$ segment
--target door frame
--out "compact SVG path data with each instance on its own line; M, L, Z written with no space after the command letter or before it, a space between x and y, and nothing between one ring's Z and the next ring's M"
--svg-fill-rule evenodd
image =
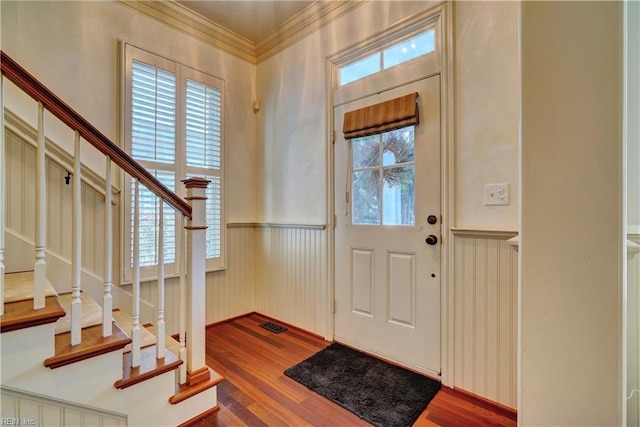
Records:
M454 223L454 158L453 154L454 116L453 103L454 99L453 86L453 27L452 6L448 1L428 8L424 11L409 17L366 39L326 59L325 63L326 83L325 91L326 107L326 169L327 177L326 198L328 231L327 236L327 277L326 324L325 339L333 341L335 328L335 225L337 219L335 213L335 190L334 145L336 137L334 130L334 91L338 86L338 64L360 52L367 46L378 43L408 28L422 23L437 21L441 39L440 48L441 120L441 190L442 218L441 277L441 380L443 385L453 387L454 373L454 326L453 322L454 310L453 273L453 234L451 230Z

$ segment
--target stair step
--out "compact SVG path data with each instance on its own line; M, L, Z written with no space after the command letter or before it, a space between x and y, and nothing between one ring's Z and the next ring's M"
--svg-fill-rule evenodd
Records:
M34 272L32 271L24 271L26 272L9 273L5 275L5 287L4 302L8 303L29 300L33 300ZM54 288L49 280L45 280L45 297L54 296L58 295Z
M178 355L180 354L180 346L179 342L170 335L169 334L165 334L165 344L166 348L167 348L175 354ZM157 337L156 326L152 325L148 327L147 326L147 330Z
M44 365L53 369L114 351L122 349L132 341L123 330L114 322L111 336L107 337L102 337L102 326L98 325L82 329L82 335L81 344L73 346L70 343L71 336L70 332L59 334L55 336L55 355L45 360Z
M57 297L53 296L45 297L45 307L37 310L33 310L33 300L24 300L5 304L4 309L4 313L0 318L0 332L3 333L46 324L55 322L62 317L65 316L65 312L59 303Z
M219 374L210 368L209 369L210 380L194 385L183 384L179 386L177 393L169 398L169 402L172 404L177 404L204 391L209 389L215 386L224 380L224 377Z
M131 315L123 311L119 310L114 310L112 314L114 320L119 324L122 329L126 331L130 334L132 330L133 326L133 319ZM150 331L146 328L141 326L140 331L141 348L145 348L156 344L156 338L155 334ZM129 344L124 350L125 353L131 351L131 347Z
M123 356L123 378L114 383L115 387L121 389L129 387L133 385L165 373L177 369L183 362L177 356L170 351L166 351L163 359L156 359L156 345L141 349L141 357L140 366L133 368L131 366L132 353L125 353Z
M83 329L102 324L102 307L89 296L86 293L82 292L80 297L82 306L81 327ZM72 299L72 293L65 293L58 297L60 304L68 315L60 319L56 322L55 333L56 335L68 332L71 330L71 318L70 314Z

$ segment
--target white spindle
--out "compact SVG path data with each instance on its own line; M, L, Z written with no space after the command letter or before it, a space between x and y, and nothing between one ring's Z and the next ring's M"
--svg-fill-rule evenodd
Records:
M45 307L45 292L46 270L45 252L46 246L45 220L46 216L46 188L45 153L46 149L45 144L45 110L42 103L38 102L38 128L36 158L36 198L35 203L36 207L35 220L35 252L34 275L34 309L40 309Z
M106 161L105 188L105 202L104 227L105 243L104 266L103 312L103 318L102 322L103 326L102 331L103 337L107 337L112 335L112 309L113 305L111 292L112 280L113 258L113 247L112 200L112 190L111 159L107 156Z
M181 249L179 254L180 258L180 300L179 304L180 308L179 336L180 352L179 357L184 362L180 366L179 384L185 384L187 380L187 369L186 365L187 361L186 336L187 312L187 300L186 275L186 246L185 217L181 215L180 233L182 238L180 241L182 242Z
M72 272L72 298L70 318L71 324L71 345L76 345L81 343L81 321L82 315L81 292L81 270L82 232L82 214L81 191L81 168L80 145L80 135L77 130L75 133L73 178L72 193L72 258L71 262Z
M164 199L159 199L160 205L158 227L158 281L157 324L157 335L156 340L157 358L161 359L165 357L165 322L164 317L165 303L164 284L165 280L164 259L164 217L163 213L164 209Z
M6 192L5 173L6 166L5 159L6 155L5 140L5 127L4 104L4 76L0 74L0 315L4 315L4 277L5 271L4 258L5 236L5 222L6 200Z
M133 244L133 263L132 267L133 273L133 293L132 322L132 328L131 337L132 367L138 367L140 364L140 311L140 276L139 253L139 180L135 179L135 189L133 201L134 205Z

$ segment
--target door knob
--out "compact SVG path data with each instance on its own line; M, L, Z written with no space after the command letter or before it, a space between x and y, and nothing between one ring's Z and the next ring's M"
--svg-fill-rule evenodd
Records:
M438 242L438 238L434 235L429 235L426 239L426 243L429 245L434 245Z

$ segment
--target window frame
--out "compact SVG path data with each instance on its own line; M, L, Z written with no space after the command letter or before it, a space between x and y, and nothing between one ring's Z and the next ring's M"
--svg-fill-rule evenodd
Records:
M189 176L214 176L220 179L220 256L206 259L206 272L226 269L225 178L225 119L226 81L181 63L125 42L121 42L122 95L120 100L122 145L127 154L132 155L132 76L133 62L138 61L176 75L175 162L171 168L167 168L167 163L137 160L146 169L172 170L175 175L175 193L182 198L186 197L186 189L181 181ZM219 90L221 99L220 138L220 169L187 166L186 117L186 84L188 79ZM121 182L122 205L121 214L121 267L123 284L132 283L131 243L132 177L122 171ZM165 278L171 278L180 276L180 261L184 248L184 232L180 232L181 213L175 212L175 263L165 263ZM157 280L157 264L140 267L140 281L148 281ZM212 191L211 184L206 191ZM207 219L211 213L207 211Z
M441 73L444 67L443 61L444 41L442 14L441 11L415 21L399 29L395 26L391 27L379 34L348 48L328 59L332 66L333 98L333 106L338 106L367 95L384 91L427 76ZM417 57L343 85L340 84L340 68L346 66L379 51L381 56L386 48L399 44L419 34L427 32L434 29L434 50L424 55Z
M395 67L416 61L433 54L438 54L439 35L435 23L422 28L414 28L410 31L387 41L375 47L361 52L357 55L348 59L349 60L337 64L337 69L338 75L336 81L339 87L346 86L375 75L382 73ZM390 65L386 64L385 54L388 49L398 46L416 37L429 34L433 32L433 50L424 53L400 62ZM351 65L377 55L378 70L360 77L342 84L342 70Z

